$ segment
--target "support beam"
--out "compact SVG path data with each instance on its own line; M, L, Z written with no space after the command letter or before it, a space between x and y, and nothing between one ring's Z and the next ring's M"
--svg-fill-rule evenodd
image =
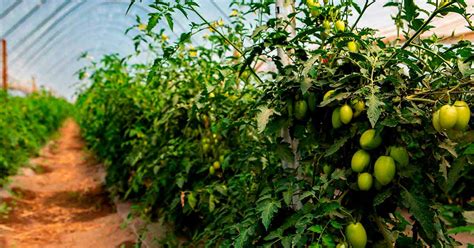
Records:
M5 39L2 39L2 66L2 76L3 88L6 92L8 89L8 74L7 55L7 43Z

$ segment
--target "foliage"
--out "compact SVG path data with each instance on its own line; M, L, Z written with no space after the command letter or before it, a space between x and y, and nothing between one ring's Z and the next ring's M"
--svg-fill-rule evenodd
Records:
M463 41L446 47L436 35L419 38L431 28L430 21L451 12L470 18L463 1L432 3L432 11L418 7L413 1L389 2L386 7L396 7L400 13L393 17L405 41L384 42L371 28L357 28L357 22L372 3L359 6L351 1L315 5L297 4L294 12L285 19L273 17L274 1L232 1L234 9L229 23L206 20L198 13L198 4L191 0L172 2L156 0L151 6L155 10L142 34L134 38L136 45L146 43L156 58L152 64L130 64L130 59L112 55L80 72L81 77L90 73L91 86L81 93L78 101L84 135L89 144L108 165L108 186L117 194L136 203L136 213L151 220L162 218L173 223L177 232L186 233L192 244L203 243L207 246L335 247L337 243L347 241L343 229L351 223L361 222L366 230L370 247L418 247L426 244L435 247L453 246L457 243L448 234L472 230L472 224L465 216L473 209L470 182L473 178L473 133L471 124L467 130L436 131L432 125L432 113L443 105L462 99L472 107L473 63L474 54L471 42ZM351 157L361 147L359 138L368 128L374 130L365 148L372 159L364 172L372 173L377 157L392 155L397 166L394 178L382 184L374 179L375 186L367 191L358 190L357 175L351 169ZM202 23L193 22L189 33L182 34L176 44L170 44L155 27L163 20L173 29L173 14L200 16ZM205 45L195 48L189 45L191 37L201 33L206 29ZM335 128L331 120L334 111L345 104L342 123ZM274 66L274 71L255 71L261 61ZM391 154L394 145L398 154L409 154L409 164ZM360 18L348 28L347 20L354 10ZM287 30L295 21L297 28L294 36ZM402 214L406 210L413 216L408 220ZM223 165L219 168L212 167L217 160Z
M0 178L4 178L9 175L14 174L18 168L26 162L29 156L33 155L59 127L64 119L68 116L72 107L69 103L62 99L51 96L49 93L43 92L35 93L24 97L10 96L1 91L0 99Z

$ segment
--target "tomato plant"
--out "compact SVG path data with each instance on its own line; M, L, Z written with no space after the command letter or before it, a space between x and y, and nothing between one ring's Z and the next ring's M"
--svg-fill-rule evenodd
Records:
M154 63L129 64L132 57L107 56L81 73L90 72L91 86L80 95L81 122L87 142L108 165L107 183L113 192L136 203L135 213L152 221L162 218L173 223L176 232L186 234L190 244L204 243L208 246L340 247L349 244L355 247L386 247L453 246L457 244L450 234L472 229L468 215L473 207L470 182L473 178L473 135L471 120L474 49L469 41L462 41L452 45L442 45L440 36L420 36L432 28L431 21L448 13L459 14L469 20L464 1L438 3L428 2L431 10L420 9L413 1L389 2L386 6L395 8L400 12L393 17L403 41L385 42L372 28L358 28L357 23L372 4L367 1L362 7L351 1L297 2L288 17L274 17L274 1L232 1L233 11L228 22L207 20L199 13L195 0L170 2L155 0L145 29L141 23L136 26L143 33L134 38L139 56L139 44L146 43L155 56ZM182 34L176 43L171 44L156 27L162 19L173 29L172 16L177 13L198 16L202 22L192 22L189 32ZM207 29L202 46L191 47L191 37L202 34ZM262 61L275 67L273 71L257 71L257 66ZM354 24L347 21L353 12L358 16ZM412 220L406 220L402 212L408 212Z
M18 168L26 163L29 157L35 153L60 126L62 122L69 114L73 106L63 99L54 97L46 92L35 93L24 97L11 96L2 91L0 94L0 180L15 173Z

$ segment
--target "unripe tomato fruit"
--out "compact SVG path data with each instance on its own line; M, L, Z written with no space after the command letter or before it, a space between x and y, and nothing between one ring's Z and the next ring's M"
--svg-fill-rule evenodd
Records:
M332 124L333 128L337 129L338 128L342 126L342 123L340 119L340 108L337 108L333 110L332 117Z
M289 100L287 103L287 108L288 114L289 116L293 116L294 108L293 104L293 100Z
M331 98L332 96L335 92L335 90L330 90L326 92L323 97L323 101L325 101Z
M439 122L439 118L440 110L437 110L433 115L432 119L432 123L435 130L439 132L442 130L440 125Z
M307 99L308 107L311 112L315 112L316 111L317 103L316 95L315 94L310 92L308 95Z
M351 160L351 167L352 171L357 172L361 172L369 165L370 161L370 154L367 152L363 150L358 150L353 156Z
M439 119L439 123L441 128L444 129L449 129L453 128L457 121L458 115L456 108L452 106L449 105L445 105L440 108Z
M338 244L337 244L336 248L349 248L348 244L346 242L342 242Z
M203 144L203 152L206 153L209 151L210 147L211 146L207 143Z
M355 110L354 115L354 117L358 117L365 109L365 102L362 100L354 100L356 101L352 101L352 105L354 110Z
M215 161L212 166L215 170L216 168L216 170L221 168L220 162L219 161Z
M323 172L326 174L330 174L332 170L332 167L330 165L326 164L323 166Z
M347 47L349 51L349 52L356 53L358 51L358 47L356 42L354 41L349 41L347 45Z
M210 166L209 169L209 173L210 175L214 175L215 173L215 168L212 166Z
M319 2L316 0L307 0L306 3L309 8L315 7L316 6L320 6Z
M359 222L355 222L357 223L352 223L347 226L345 231L346 237L349 242L352 246L354 248L363 248L366 246L367 240L367 235L365 229L361 223Z
M361 112L365 110L365 102L362 100L355 100L357 101L353 102L353 106L355 111L357 112Z
M324 20L322 24L324 29L326 30L330 30L331 26L329 20Z
M312 8L319 7L321 6L319 2L316 0L307 0L307 2L306 2L309 9L310 9L311 15L315 17L319 15L320 13L320 11Z
M375 177L380 184L382 185L386 185L390 183L393 179L395 175L396 170L395 163L392 157L386 156L380 156L375 163L374 169L374 173Z
M301 120L302 120L305 118L307 111L308 107L306 101L304 100L298 100L295 104L295 112L294 114L296 119Z
M350 106L346 104L341 107L339 113L340 111L340 119L342 123L347 124L351 121L353 116L353 112Z
M408 165L409 163L409 155L407 151L404 147L396 147L394 146L390 148L390 157L392 157L399 165L403 167Z
M368 130L367 130L361 135L360 140L360 144L363 149L367 150L371 150L376 148L381 144L382 140L379 134L378 135L374 129L370 129Z
M454 106L457 112L457 120L455 124L454 128L458 130L465 130L468 126L471 114L470 109L467 103L463 101L456 101L454 104Z
M373 183L373 179L371 174L367 172L366 172L358 175L358 186L361 191L367 191L371 189Z
M345 29L345 25L344 21L340 20L337 20L335 23L336 30L343 32Z
M220 155L219 158L219 162L222 163L224 162L225 158L225 156L224 155Z

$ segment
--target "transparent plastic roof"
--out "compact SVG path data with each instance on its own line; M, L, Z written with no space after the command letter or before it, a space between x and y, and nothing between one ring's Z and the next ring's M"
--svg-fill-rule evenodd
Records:
M39 86L45 86L66 97L72 97L77 88L74 84L78 81L74 73L88 62L77 58L83 53L87 51L92 58L97 59L105 54L114 53L125 55L133 53L134 49L131 37L136 35L137 29L125 34L125 30L136 23L136 15L146 22L148 13L152 11L147 5L153 0L136 1L127 15L126 12L131 1L127 0L0 0L0 37L7 40L9 55L9 75L12 80L24 83L31 82L34 76ZM389 30L393 27L390 15L395 10L381 7L388 1L377 1L371 7L359 24L383 30ZM232 11L229 6L230 0L200 0L200 13L208 20L225 19ZM177 14L174 18L175 26L173 31L167 30L166 32L172 41L188 29L189 21L182 14ZM161 22L156 29L167 28L167 24ZM190 16L191 21L198 21L196 16ZM365 0L356 0L362 5ZM195 38L192 42L200 42Z

